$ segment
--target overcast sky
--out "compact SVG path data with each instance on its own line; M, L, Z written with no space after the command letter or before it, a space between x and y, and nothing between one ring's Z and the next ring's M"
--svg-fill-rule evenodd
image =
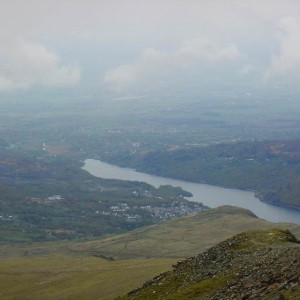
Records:
M284 85L297 84L300 78L300 1L296 0L162 0L117 0L98 1L90 0L55 1L47 0L0 0L0 91L10 93L16 90L28 90L41 87L57 88L62 87L71 89L86 86L119 94L156 92L175 86L179 89L200 88L207 85L218 87L225 83L233 82L248 89L261 84L280 83Z

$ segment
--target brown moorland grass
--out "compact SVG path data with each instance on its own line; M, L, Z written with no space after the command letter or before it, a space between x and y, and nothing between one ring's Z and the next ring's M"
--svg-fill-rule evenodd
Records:
M127 292L156 275L171 269L172 264L177 260L171 259L144 259L113 261L109 261L99 258L91 256L79 256L60 254L53 254L49 256L22 257L3 259L0 261L1 265L0 270L0 299L4 300L19 299L17 300L70 299L112 299Z
M208 249L214 245L238 233L253 229L260 229L277 228L288 229L299 237L300 229L300 225L281 223L273 223L258 218L248 210L240 208L228 206L224 206L217 208L205 211L198 214L171 220L163 223L143 228L124 234L84 243L72 244L71 249L75 251L92 251L99 254L107 256L111 256L117 259L123 259L143 257L148 258L158 257L173 258L194 256Z

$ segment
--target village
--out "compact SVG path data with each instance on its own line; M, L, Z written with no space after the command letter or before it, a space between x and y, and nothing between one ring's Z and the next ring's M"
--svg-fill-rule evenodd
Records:
M110 206L108 210L104 210L100 212L96 211L97 214L107 215L125 218L127 222L136 222L142 218L145 213L150 214L152 218L161 221L167 220L171 218L193 214L195 214L206 209L201 203L184 202L175 201L169 204L161 204L160 206L144 205L135 205L133 206L128 203L117 203L116 205Z

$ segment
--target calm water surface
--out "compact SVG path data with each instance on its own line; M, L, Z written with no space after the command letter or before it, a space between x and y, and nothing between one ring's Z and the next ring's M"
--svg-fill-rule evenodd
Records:
M151 175L133 170L128 168L123 168L100 161L99 160L87 159L85 162L83 169L95 176L107 179L115 179L145 182L156 187L163 185L179 186L183 189L192 193L194 196L188 199L192 201L201 202L210 207L215 207L223 205L231 205L249 209L259 217L274 222L291 222L300 224L300 210L296 210L269 205L258 200L255 196L254 192L246 191L235 189L226 188L204 184L195 183L178 180L157 176Z

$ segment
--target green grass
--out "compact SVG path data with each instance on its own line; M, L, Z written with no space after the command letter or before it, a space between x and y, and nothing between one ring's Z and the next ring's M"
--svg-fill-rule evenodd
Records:
M221 276L223 277L218 277L210 279L203 280L194 284L190 284L187 288L182 291L180 290L169 298L167 298L171 300L190 299L196 299L208 295L212 294L219 289L220 289L226 285L232 278L229 276Z
M170 274L159 288L159 294L163 295L161 299L171 300L192 299L201 299L201 297L213 294L217 290L225 286L233 278L230 276L223 276L210 279L203 280L199 282L193 284L189 284L187 287L183 288L179 286L177 278L174 274ZM155 286L152 286L147 289L143 290L141 294L139 294L139 299L147 300L151 300L156 292ZM131 296L126 295L121 299L132 299Z
M292 300L299 300L300 298L300 287L298 284L298 286L289 290L290 291L285 291L283 294L285 298L285 299Z
M269 245L277 245L289 242L297 243L296 237L292 235L288 230L278 229L274 229L256 230L251 230L237 235L236 237L239 241L232 247L238 250L242 249L246 249L253 246L257 247Z
M145 280L149 280L155 275L170 269L175 260L169 259L145 259L114 261L109 261L94 257L57 254L56 255L44 256L10 258L1 261L0 282L0 299L4 300L13 299L31 300L38 299L113 299L118 296L124 294L137 286L142 285Z

